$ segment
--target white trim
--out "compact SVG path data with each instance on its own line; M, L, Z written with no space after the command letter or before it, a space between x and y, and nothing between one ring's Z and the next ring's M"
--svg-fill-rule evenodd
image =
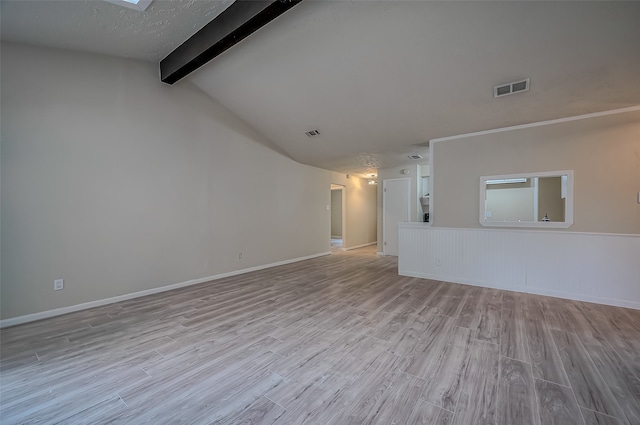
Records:
M434 230L456 230L488 232L488 231L495 232L511 232L534 233L545 233L545 230L521 229L519 228L515 229L489 228L475 227L471 228L463 227L458 228L456 227L442 227L428 226L427 223L417 222L410 222L406 223L399 223L399 228L431 228ZM595 232L576 232L565 230L554 231L556 230L547 232L555 234L565 233L571 235L582 235L613 236L640 238L640 234L605 233Z
M561 170L555 171L530 173L484 176L480 176L479 215L479 223L485 227L517 227L540 228L568 228L573 225L574 215L574 193L573 189L574 183L574 174L573 170ZM554 221L546 222L537 221L537 215L534 215L534 221L525 221L521 222L511 221L488 221L486 218L486 181L496 179L504 180L519 177L531 178L546 177L559 177L567 175L567 193L565 205L565 220L561 222ZM534 201L534 208L536 212L538 207L537 202L537 185L536 183Z
M373 242L367 243L351 247L349 247L343 248L343 251L347 251L356 249L377 244L377 240Z
M399 223L399 229L402 228L428 228L432 227L430 223L423 222L419 221L421 222L413 222Z
M380 251L376 252L376 255L379 256L384 256L383 252L378 252Z
M347 215L347 189L345 184L340 190L341 192L341 217L342 247L345 247L348 241Z
M340 235L331 235L330 238L333 239L342 239L342 236Z
M434 218L433 214L434 196L434 176L435 178L433 155L434 147L434 143L429 142L429 173L430 171L429 186L429 220L428 224L430 227L433 223Z
M403 276L422 278L432 280L448 283L461 284L473 286L485 287L495 289L546 296L564 299L608 305L636 309L640 310L640 302L592 296L562 291L548 290L539 288L506 286L492 284L488 282L482 282L471 280L445 277L434 274L411 271L402 273Z
M497 285L493 283L484 281L479 281L471 279L465 279L454 277L443 276L438 274L425 273L413 271L403 271L402 276L414 277L451 283L491 288L510 291L527 293L526 287L515 286Z
M594 303L629 308L640 310L640 302L631 301L611 298L589 296L584 294L580 294L562 291L549 290L528 287L528 293L565 299Z
M136 298L172 290L242 274L297 262L331 254L331 252L324 252L316 254L267 264L229 272L196 279L146 290L88 302L66 307L0 320L0 329L26 323L53 317L110 304Z
M464 138L498 133L507 131L530 128L561 123L597 117L629 112L640 111L640 106L634 106L632 107L624 108L613 110L598 112L575 116L538 122L487 130L450 136L433 139L430 140L430 147L432 147L432 143L460 139ZM430 158L433 158L433 152L430 150ZM434 174L433 169L430 174Z

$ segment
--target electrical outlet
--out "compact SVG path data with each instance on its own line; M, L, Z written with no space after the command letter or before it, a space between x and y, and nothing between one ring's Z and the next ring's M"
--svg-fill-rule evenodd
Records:
M439 259L436 259L436 264L437 266L441 266L442 264L441 259L437 258Z
M54 290L60 290L64 289L64 280L62 279L57 279L55 280L54 281Z
M241 259L243 258L243 253L239 253L238 258Z

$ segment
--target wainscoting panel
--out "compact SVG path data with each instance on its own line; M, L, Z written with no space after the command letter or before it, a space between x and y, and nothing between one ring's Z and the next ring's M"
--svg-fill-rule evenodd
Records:
M420 223L399 223L399 274L403 275L510 290L640 309L640 235L621 235L534 230L434 228Z

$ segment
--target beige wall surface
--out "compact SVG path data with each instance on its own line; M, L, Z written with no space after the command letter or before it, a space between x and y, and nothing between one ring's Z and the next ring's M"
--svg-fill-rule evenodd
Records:
M331 189L331 236L342 237L342 189Z
M637 194L640 190L640 110L527 128L512 130L433 143L433 163L432 176L434 188L434 206L433 227L479 228L479 176L565 170L574 170L574 224L566 231L631 234L640 234L640 205L637 201Z
M538 217L535 219L541 222L545 215L546 215L549 221L565 221L564 214L565 216L564 209L565 199L562 198L562 177L545 177L543 178L539 178L538 199Z
M487 217L487 221L534 221L534 190L530 183L519 187L507 187L510 185L487 185L486 194L486 211L491 213L491 217Z
M344 213L346 224L344 227L345 233L343 236L343 247L347 249L376 242L377 238L376 225L377 216L376 209L376 201L377 197L376 186L369 185L367 179L351 176L347 177L346 175L335 172L331 172L331 183L344 186L345 190Z
M170 87L159 82L157 64L6 43L2 45L1 105L2 117L1 140L1 315L3 319L54 309L329 251L330 214L326 207L330 202L330 172L299 164L266 147L266 140L186 80ZM53 280L64 278L65 290L53 292Z

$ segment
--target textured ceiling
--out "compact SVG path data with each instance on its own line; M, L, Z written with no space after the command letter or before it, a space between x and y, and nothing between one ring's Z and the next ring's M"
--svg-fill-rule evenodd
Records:
M640 2L416 1L328 1L306 0L185 79L190 80L274 143L278 149L301 163L353 174L369 174L377 168L405 165L408 154L425 153L428 139L638 105L640 101ZM141 13L98 1L84 2L73 1L17 2L2 0L2 39L158 61L228 6L230 2L203 1L154 1L148 11ZM527 93L493 99L492 86L531 77L531 89ZM319 137L309 138L303 133L314 128L320 130Z
M85 51L123 57L154 61L160 60L232 4L234 0L154 0L146 11L142 12L98 0L2 0L0 4L2 16L2 39L30 44Z
M424 153L429 139L626 107L640 104L640 2L493 2L369 1L341 2L304 1L273 24L264 28L253 38L206 65L192 77L192 81L277 144L297 161L339 171L366 174L371 168L399 166L409 161L407 154ZM493 99L493 85L531 77L530 92ZM303 132L318 128L320 136L309 139Z

